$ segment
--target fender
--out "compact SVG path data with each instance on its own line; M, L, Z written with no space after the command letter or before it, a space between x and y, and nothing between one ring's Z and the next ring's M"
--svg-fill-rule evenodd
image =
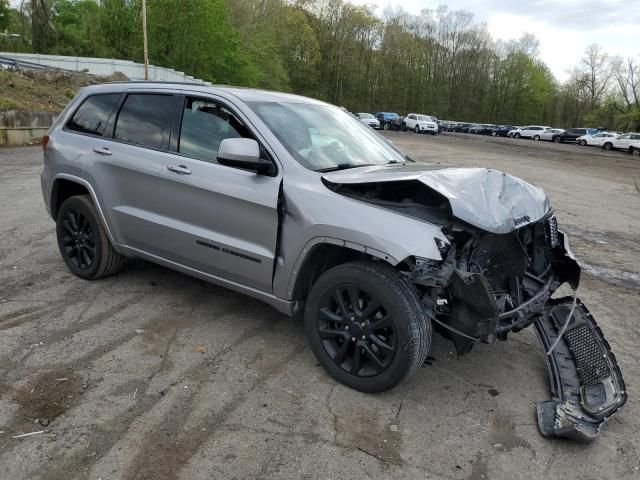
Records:
M393 266L397 265L400 261L389 254L368 246L342 239L324 236L320 236L313 238L307 242L298 256L294 264L287 286L287 298L291 298L298 275L305 261L314 247L323 244L335 245L371 255L387 262Z

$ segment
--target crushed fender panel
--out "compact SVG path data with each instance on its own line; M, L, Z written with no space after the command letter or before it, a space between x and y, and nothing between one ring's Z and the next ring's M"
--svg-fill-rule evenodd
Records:
M550 377L552 400L539 402L537 408L539 429L545 437L565 437L587 442L593 440L598 434L603 423L619 410L627 401L626 387L614 355L602 332L584 304L578 300L569 325L555 349L550 355L546 354L562 328L571 309L573 298L564 298L550 301L543 313L534 323L536 332L544 350Z

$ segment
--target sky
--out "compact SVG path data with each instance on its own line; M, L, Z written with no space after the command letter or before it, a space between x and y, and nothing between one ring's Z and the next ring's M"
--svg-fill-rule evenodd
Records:
M440 5L447 5L450 10L465 10L473 13L475 19L486 23L488 30L494 39L516 39L526 32L534 34L539 41L539 56L548 66L559 81L565 81L569 76L569 70L579 62L582 54L588 45L596 43L611 55L619 55L625 58L631 56L640 57L640 0L527 0L502 0L498 1L480 0L432 0L348 0L353 3L371 5L375 6L375 11L380 15L386 6L400 7L412 14L419 14L423 8L435 9Z

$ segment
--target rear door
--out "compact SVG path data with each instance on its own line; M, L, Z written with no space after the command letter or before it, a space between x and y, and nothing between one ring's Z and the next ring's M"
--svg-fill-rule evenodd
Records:
M152 92L130 91L123 95L119 109L107 128L112 139L96 143L96 155L86 169L86 177L95 187L106 215L110 221L116 242L163 257L166 253L163 235L163 219L160 213L162 205L169 200L164 193L163 167L167 162L167 152L179 97L169 92Z
M272 279L278 229L278 202L281 173L265 144L240 113L222 100L215 97L184 96L169 153L165 156L162 171L162 195L164 200L158 210L162 218L164 243L167 258L184 265L266 291L272 291ZM261 144L262 157L273 162L273 170L265 175L221 165L216 161L218 148L223 139L241 137L255 139Z
M613 140L613 144L614 148L621 149L628 149L632 141L632 135L630 134L624 134L617 138L618 139Z

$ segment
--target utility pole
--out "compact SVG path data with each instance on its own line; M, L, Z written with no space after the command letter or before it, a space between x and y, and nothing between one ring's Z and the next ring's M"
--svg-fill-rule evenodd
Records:
M149 80L148 71L148 53L147 30L146 5L146 0L142 0L142 12L143 34L143 44L144 66L144 80Z

